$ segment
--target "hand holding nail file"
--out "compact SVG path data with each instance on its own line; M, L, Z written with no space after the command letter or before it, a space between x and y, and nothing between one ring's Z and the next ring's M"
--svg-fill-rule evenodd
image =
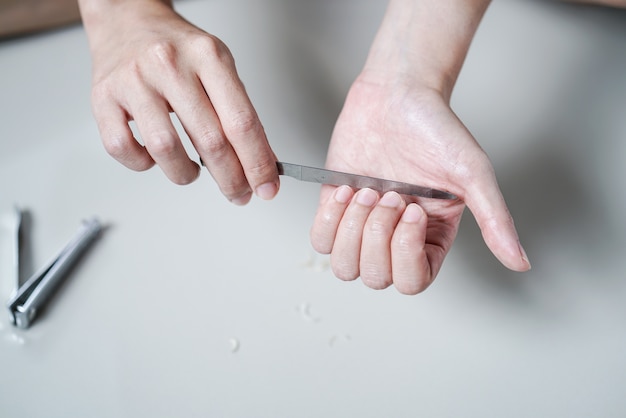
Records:
M280 175L286 175L302 181L333 185L337 186L346 185L357 189L368 188L372 189L380 193L385 193L389 191L394 191L400 194L437 199L456 199L456 196L447 192L416 185L366 176L310 167L294 164L282 162L277 162L278 171Z

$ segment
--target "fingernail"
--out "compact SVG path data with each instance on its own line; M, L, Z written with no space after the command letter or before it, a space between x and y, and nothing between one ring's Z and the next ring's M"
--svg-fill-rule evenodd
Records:
M401 218L402 221L406 223L418 223L421 219L423 215L422 210L414 203L408 205Z
M529 269L531 268L531 264L525 251L521 244L521 243L518 242L520 252L522 260L528 264Z
M373 206L376 202L378 195L376 192L370 189L363 189L357 192L356 201L358 204L369 207Z
M256 193L261 199L268 200L272 199L276 194L278 190L278 186L274 183L270 182L268 182L257 187L255 191Z
M384 207L391 208L398 208L401 204L401 199L402 199L398 193L394 192L389 192L385 194L384 194L380 201L379 200L379 205Z
M246 205L250 200L252 196L252 192L249 192L244 195L237 198L232 199L231 202L236 205L241 206Z
M344 185L337 188L334 194L334 197L337 202L342 204L346 204L352 198L353 192L352 194L352 189L348 186Z

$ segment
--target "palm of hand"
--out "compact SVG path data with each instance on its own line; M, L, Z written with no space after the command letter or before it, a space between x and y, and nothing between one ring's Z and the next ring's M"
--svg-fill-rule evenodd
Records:
M481 149L441 97L433 92L400 91L396 92L374 85L356 82L351 91L333 133L326 164L328 168L412 183L449 191L462 198L466 193L465 183L475 168L488 171L491 166ZM414 239L412 251L422 268L413 272L413 285L406 285L408 279L404 276L399 287L393 265L394 249L384 248L377 243L380 252L388 251L388 278L361 278L371 287L382 288L394 283L402 293L416 293L425 289L436 276L455 238L465 205L462 200L436 200L403 196L406 202L395 216L380 217L378 223L387 222L387 230L400 229L402 212L409 208L406 204L417 203L424 212L426 220L421 227L425 230L411 232L420 239ZM330 252L334 272L341 278L354 279L355 273L342 278L341 266L348 262L345 257L355 257L354 253L336 254L335 245L319 245L323 217L330 217L325 207L335 187L323 187L320 207L312 232L313 245L323 252ZM365 248L371 244L366 241L367 233L353 239L362 239L358 273L363 276L364 263L362 259ZM344 220L338 223L334 237L340 237L342 228L354 223ZM388 248L392 243L391 238L385 242Z

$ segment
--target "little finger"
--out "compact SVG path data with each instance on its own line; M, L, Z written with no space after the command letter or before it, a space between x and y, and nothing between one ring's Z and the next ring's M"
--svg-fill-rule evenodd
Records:
M378 199L378 194L373 190L365 188L358 191L355 195L345 212L338 227L331 255L331 266L334 273L337 277L343 280L353 280L360 276L360 252L364 226L371 211Z
M155 162L147 151L135 138L128 124L128 117L125 110L119 105L112 101L94 100L93 105L93 111L104 147L108 154L116 160L131 170L140 171L146 170L154 166Z
M135 106L131 106L136 123L148 153L172 182L183 185L193 182L199 175L199 166L189 158L174 127L170 118L168 106L164 100L153 94L143 98L144 101Z

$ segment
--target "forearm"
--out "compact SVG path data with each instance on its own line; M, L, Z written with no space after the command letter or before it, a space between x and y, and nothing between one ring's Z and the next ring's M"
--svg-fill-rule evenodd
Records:
M106 39L110 34L111 30L121 30L124 26L123 22L129 22L128 26L128 30L133 30L133 20L137 19L137 12L147 16L164 12L169 11L173 8L173 0L78 0L78 3L83 23L91 44L97 43Z
M417 78L428 87L440 91L448 100L461 69L474 34L491 0L390 0L384 19L373 43L363 73L365 77L372 76L377 80L393 77L389 82L413 83Z

